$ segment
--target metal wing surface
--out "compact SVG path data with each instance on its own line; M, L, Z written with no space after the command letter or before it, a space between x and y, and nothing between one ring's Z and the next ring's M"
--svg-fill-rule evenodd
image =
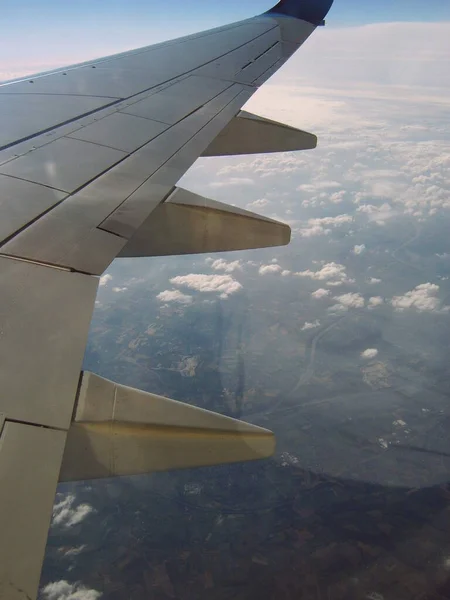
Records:
M333 0L287 0L260 16L200 34L0 85L0 598L10 600L36 597L57 480L106 476L265 457L273 453L274 443L271 432L115 384L80 371L100 276L116 256L142 256L236 249L288 243L289 227L197 196L175 186L199 156L313 148L316 137L240 111L249 98L297 49L322 22ZM152 219L165 231L158 239ZM226 235L236 224L239 235Z

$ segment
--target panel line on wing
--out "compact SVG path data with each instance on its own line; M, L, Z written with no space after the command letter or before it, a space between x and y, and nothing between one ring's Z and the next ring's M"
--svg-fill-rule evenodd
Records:
M126 99L121 97L89 94L81 94L73 92L72 93L54 92L45 93L45 92L35 92L26 95L33 96L57 96L89 98L108 99L118 101L122 101ZM9 97L14 96L24 96L23 92L5 92L1 95ZM99 110L106 107L107 105L104 107L102 106Z
M10 254L5 254L0 251L0 257L9 259L17 261L50 268L55 269L59 271L72 272L78 272L73 269L56 264L51 264L51 263L34 260L27 258ZM85 274L90 275L89 273L84 273L80 272L81 274Z
M113 106L118 103L124 100L123 98L119 98L110 103L82 114L79 114L72 118L66 120L55 125L39 131L19 139L0 147L0 151L5 150L18 144L32 139L40 135L53 131L58 128L71 123L95 113L106 108Z
M68 428L62 428L48 425L29 421L11 418L4 418L4 425L7 425L8 423L12 423L34 427L41 429L45 429L55 431L60 431L66 433L68 430ZM0 422L0 436L1 434L1 420Z
M263 57L268 53L275 47L281 43L277 41L276 41L266 50L260 54L247 64L239 70L236 74L242 73L246 69L253 64L258 60Z

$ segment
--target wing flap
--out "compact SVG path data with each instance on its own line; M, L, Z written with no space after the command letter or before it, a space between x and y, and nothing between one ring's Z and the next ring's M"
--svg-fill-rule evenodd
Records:
M36 597L41 571L41 558L44 554L52 512L52 506L67 432L6 421L0 435L0 480L1 484L0 503L0 531L1 541L6 543L0 543L0 598L7 600L19 600Z
M277 152L306 150L313 149L317 146L317 136L300 130L247 112L241 111L221 132L205 151L202 156L219 156Z
M273 455L275 444L273 433L265 429L215 413L149 393L119 385L90 373L84 373L74 422L69 431L59 481L67 481L149 473L153 471L162 471L261 459Z
M8 419L58 428L68 428L70 424L90 322L94 306L98 282L97 278L0 256L0 286L1 292L0 341L0 408Z
M284 224L241 209L197 195L181 188L177 188L172 196L165 202L159 205L122 250L118 257L157 256L205 253L287 245L290 240L290 227Z

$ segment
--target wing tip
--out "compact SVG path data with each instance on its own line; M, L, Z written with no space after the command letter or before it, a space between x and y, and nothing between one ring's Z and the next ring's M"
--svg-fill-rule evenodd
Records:
M333 4L334 0L280 0L277 5L264 14L269 14L287 16L306 21L314 25L319 26L324 24L324 20L330 9Z

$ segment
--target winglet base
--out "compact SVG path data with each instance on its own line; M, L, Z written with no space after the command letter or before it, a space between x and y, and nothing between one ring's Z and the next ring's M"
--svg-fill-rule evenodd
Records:
M264 14L271 15L293 17L310 23L316 26L323 26L325 23L325 17L328 13L332 5L334 0L281 0L278 4Z

